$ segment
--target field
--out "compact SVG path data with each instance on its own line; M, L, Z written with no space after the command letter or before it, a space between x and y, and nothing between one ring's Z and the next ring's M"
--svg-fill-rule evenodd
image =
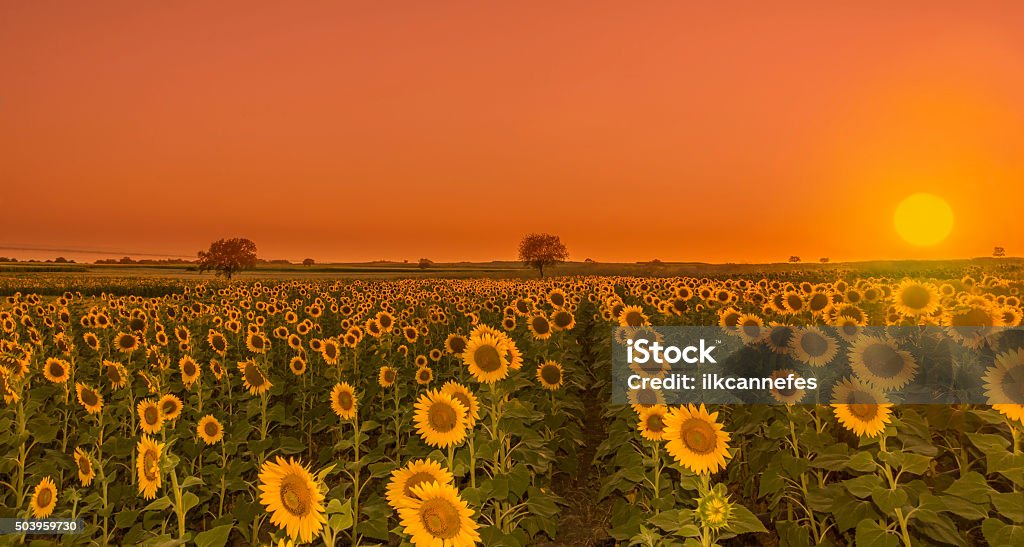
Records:
M55 266L43 272L5 264L0 284L0 517L82 519L78 535L0 535L0 543L201 545L312 544L343 545L847 545L1024 545L1024 349L988 342L1004 396L1022 404L890 406L876 378L851 377L853 395L825 407L796 404L669 407L650 399L611 405L611 342L617 330L656 325L715 325L767 334L783 328L796 340L806 326L926 325L996 327L1021 325L1024 271L1019 260L815 265L573 264L542 280L515 265L359 266L265 268L230 282L173 268ZM807 358L799 347L787 342L777 351L796 359ZM839 353L852 354L855 337L833 341Z

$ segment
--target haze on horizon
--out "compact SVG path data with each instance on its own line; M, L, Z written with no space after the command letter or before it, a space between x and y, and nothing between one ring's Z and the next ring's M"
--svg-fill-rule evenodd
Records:
M987 256L997 244L1013 256L1024 254L1020 212L1024 194L1024 42L1018 38L1024 7L1020 2L860 4L807 2L680 5L666 2L631 5L582 2L501 6L466 2L346 5L329 1L288 5L241 2L152 4L121 2L90 4L69 2L5 2L0 9L0 68L7 77L0 95L0 181L0 247L126 251L190 256L216 238L240 236L256 240L262 257L326 261L413 260L511 260L523 233L541 231L561 235L574 260L623 261L779 262L794 254L808 261ZM898 237L892 214L904 196L927 191L949 202L956 219L950 237L933 247L914 247ZM0 250L0 256L52 258L53 252Z

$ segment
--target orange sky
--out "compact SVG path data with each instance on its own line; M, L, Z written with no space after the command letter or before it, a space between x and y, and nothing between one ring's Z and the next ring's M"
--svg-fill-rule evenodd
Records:
M995 244L1024 255L1024 38L1024 2L694 3L513 2L298 2L6 2L0 4L0 205L0 247L37 247L192 254L215 238L237 235L253 238L266 258L490 260L514 258L517 239L528 230L561 234L574 259L623 260L780 261L791 255L845 259L987 256ZM957 223L948 241L924 250L902 243L892 226L892 212L902 197L920 190L938 194L952 203ZM49 257L55 253L0 251L0 255Z

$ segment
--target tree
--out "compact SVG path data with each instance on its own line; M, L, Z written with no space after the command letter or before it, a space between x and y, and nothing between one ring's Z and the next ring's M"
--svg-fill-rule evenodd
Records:
M303 267L304 266L311 266L315 264L315 260L311 258L305 258L302 262Z
M257 263L256 246L253 241L243 238L233 238L229 239L222 239L212 243L208 251L198 251L198 268L200 273L209 270L215 271L217 275L223 275L230 279L234 273L244 269L252 268Z
M789 257L788 261L791 263L799 263L801 260L799 256L794 255Z
M1004 248L1000 246L995 246L994 249L993 253L993 257L997 258L1001 258L1006 256L1006 253Z
M823 257L819 259L820 263L825 264L829 263L830 261L831 260L827 257Z
M426 269L433 266L435 264L432 260L425 258L420 258L418 262L418 268L422 270L422 269Z
M525 236L519 244L519 259L526 265L539 270L541 278L544 278L544 266L553 266L566 260L570 253L557 235L531 233Z

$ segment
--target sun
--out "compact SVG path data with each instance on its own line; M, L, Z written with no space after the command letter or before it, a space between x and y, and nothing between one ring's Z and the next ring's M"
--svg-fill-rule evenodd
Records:
M913 245L924 246L930 246L940 243L951 233L954 223L954 216L953 211L949 204L940 197L927 193L917 193L907 197L897 206L894 216L895 229L904 240Z

